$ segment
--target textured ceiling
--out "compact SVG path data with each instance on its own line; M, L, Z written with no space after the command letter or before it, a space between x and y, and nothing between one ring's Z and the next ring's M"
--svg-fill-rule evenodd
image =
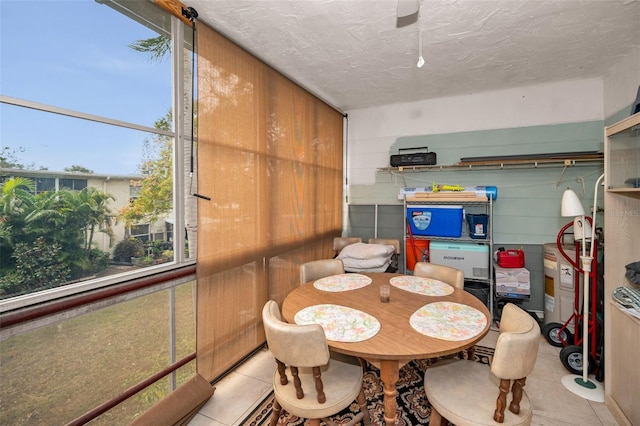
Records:
M461 95L556 81L604 76L611 63L640 45L640 0L421 0L421 15L418 21L398 28L396 16L397 0L182 0L200 13L198 18L334 106L343 110L431 98ZM422 34L424 67L417 68L420 29Z

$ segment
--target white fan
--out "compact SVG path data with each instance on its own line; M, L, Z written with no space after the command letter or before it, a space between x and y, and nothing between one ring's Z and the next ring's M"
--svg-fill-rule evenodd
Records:
M420 5L419 0L398 0L397 9L397 18L404 18L408 17L412 15L416 15L419 11Z
M397 7L397 18L396 27L399 28L418 22L419 27L420 7L420 0L398 0ZM417 68L421 68L425 63L422 53L422 34L420 26L419 29L419 56L417 64Z
M396 27L399 28L410 25L418 21L419 10L420 8L420 4L419 0L397 0L397 16Z

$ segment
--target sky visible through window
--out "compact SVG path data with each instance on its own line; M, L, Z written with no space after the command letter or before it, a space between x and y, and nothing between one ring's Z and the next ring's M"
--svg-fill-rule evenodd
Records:
M171 66L169 57L160 62L151 60L150 55L133 50L129 45L139 40L157 37L157 33L105 5L92 0L0 0L0 94L7 96L151 127L171 109ZM0 147L25 151L17 154L18 162L36 169L45 168L52 171L61 171L73 165L80 165L100 174L136 175L141 158L143 141L151 138L148 133L111 126L8 105L0 103Z

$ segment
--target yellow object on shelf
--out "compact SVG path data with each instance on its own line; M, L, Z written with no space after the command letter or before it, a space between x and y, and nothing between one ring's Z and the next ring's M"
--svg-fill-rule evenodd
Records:
M432 184L432 191L435 193L441 191L464 191L465 188L459 185L449 185L443 184L439 185L434 182Z

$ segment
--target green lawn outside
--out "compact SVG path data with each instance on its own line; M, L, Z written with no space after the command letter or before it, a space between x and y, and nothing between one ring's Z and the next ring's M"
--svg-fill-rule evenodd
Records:
M169 365L169 290L164 290L19 335L0 342L0 425L62 425L80 416ZM195 317L194 300L195 282L190 282L176 288L176 344L178 360L195 351ZM168 379L163 379L98 418L92 424L127 424L137 415L144 411L169 392ZM195 375L195 360L179 370L178 385Z

